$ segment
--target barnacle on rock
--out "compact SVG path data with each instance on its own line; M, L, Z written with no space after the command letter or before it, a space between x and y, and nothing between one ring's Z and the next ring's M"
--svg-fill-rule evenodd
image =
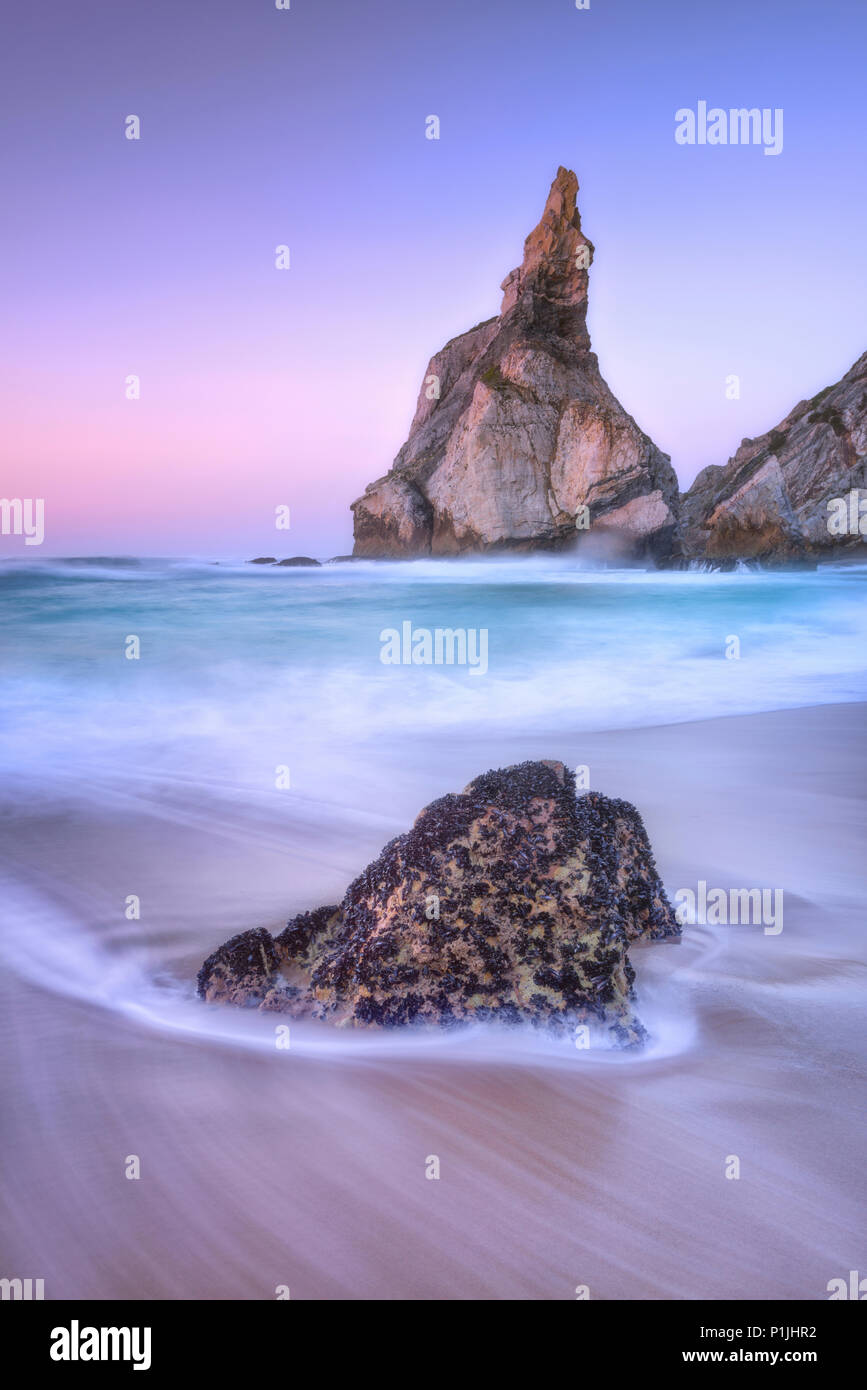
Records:
M342 904L297 915L276 938L260 928L234 937L206 960L197 978L201 998L361 1025L444 1024L485 1019L571 1030L582 1023L603 1029L618 1046L639 1044L646 1034L633 1009L634 972L626 954L631 941L679 940L680 931L660 880L640 815L631 804L589 792L576 796L574 778L561 762L536 761L482 774L459 793L439 798L421 812L410 831L393 839L348 888ZM425 904L435 897L439 916L428 917Z

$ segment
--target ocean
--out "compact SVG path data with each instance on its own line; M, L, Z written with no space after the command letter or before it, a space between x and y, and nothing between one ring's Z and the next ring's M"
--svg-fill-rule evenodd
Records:
M3 770L26 795L37 794L46 773L53 789L86 799L94 778L125 785L189 777L214 790L270 794L275 766L289 763L294 796L313 799L324 793L324 770L343 760L342 803L354 796L362 806L377 789L377 769L394 748L428 750L434 768L440 741L498 730L516 740L563 726L597 729L623 728L860 699L867 693L867 609L864 602L865 568L822 568L816 573L662 573L581 570L565 561L524 558L507 562L345 563L305 569L147 560L8 562L0 565L2 661L7 726ZM383 631L418 628L487 632L487 671L467 665L383 664ZM127 637L139 637L140 656L127 659Z

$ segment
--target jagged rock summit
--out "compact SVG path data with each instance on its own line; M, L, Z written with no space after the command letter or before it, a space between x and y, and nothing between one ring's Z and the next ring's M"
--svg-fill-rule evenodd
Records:
M504 279L500 314L448 342L428 363L409 436L388 474L374 482L354 504L355 557L390 558L565 547L594 535L606 535L616 554L668 558L677 548L678 484L669 460L627 414L602 378L586 327L588 272L595 248L581 230L575 173L560 167L553 183L540 221L525 241L523 263Z
M768 563L789 563L813 557L828 558L851 551L863 551L864 537L860 532L858 500L852 510L849 495L867 488L867 356L865 352L840 381L797 405L778 426L756 439L745 439L727 465L704 468L682 500L683 547L686 558L715 560L752 558Z
M633 942L680 939L680 931L658 875L641 817L629 803L588 792L576 797L575 776L557 761L537 761L489 772L473 780L461 793L443 796L423 809L409 832L393 839L348 889L341 904L299 914L276 938L262 928L233 937L206 960L197 978L201 998L352 1025L447 1024L485 1019L507 1023L528 1022L560 1032L584 1025L616 1045L636 1045L646 1034L633 1010L633 970L626 951Z

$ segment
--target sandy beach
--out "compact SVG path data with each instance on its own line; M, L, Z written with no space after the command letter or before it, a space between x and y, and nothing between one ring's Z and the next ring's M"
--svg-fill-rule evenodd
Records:
M593 1299L825 1299L828 1280L865 1266L860 1115L864 950L863 859L867 757L864 704L844 703L614 732L439 739L436 757L381 752L379 785L390 792L366 804L348 795L326 838L309 803L270 820L260 808L212 797L203 811L201 787L107 793L102 814L49 813L5 799L3 1033L7 1160L3 1167L4 1269L45 1281L46 1298L271 1299L282 1284L298 1299L573 1299L582 1285ZM191 998L191 979L204 954L233 931L259 924L278 930L294 911L338 896L350 878L433 797L489 767L547 755L590 766L593 788L632 800L642 812L669 895L702 879L715 886L783 888L784 930L768 936L759 925L687 925L682 944L633 950L640 1009L654 1041L641 1056L547 1048L532 1037L479 1034L370 1048L361 1034L294 1033L289 1051L274 1047L272 1019L206 1008ZM135 884L143 902L141 922L118 921L117 903ZM427 1156L440 1157L441 1179L425 1180ZM126 1156L140 1157L141 1179L125 1178ZM725 1177L732 1156L739 1160L740 1178ZM54 934L38 930L50 910Z

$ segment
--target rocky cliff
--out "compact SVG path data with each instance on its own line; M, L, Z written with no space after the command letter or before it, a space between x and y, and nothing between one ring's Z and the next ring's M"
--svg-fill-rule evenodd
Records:
M826 559L864 545L864 537L859 533L858 496L852 506L851 492L867 489L867 353L863 355L839 382L806 401L801 401L776 428L754 440L745 439L726 466L710 466L701 472L680 504L684 556L722 561L728 558L757 559L767 563L784 563L817 557Z
M588 534L606 538L615 552L666 558L677 549L678 486L670 461L627 415L602 378L586 327L588 275L594 248L582 231L576 200L578 183L574 172L559 168L540 221L525 241L523 263L504 279L501 314L452 340L429 361L409 435L390 471L353 504L356 557L405 557L514 549L559 548L586 539Z
M619 1046L640 1043L646 1034L633 1009L633 970L626 953L632 943L680 939L680 930L664 892L640 816L630 804L589 792L576 797L574 776L559 762L539 761L483 774L458 794L447 795L425 807L409 832L395 838L349 887L341 904L298 915L276 938L264 929L247 931L225 943L204 962L197 981L201 998L349 1025L452 1024L462 1021L530 1022L559 1032L582 1026Z

